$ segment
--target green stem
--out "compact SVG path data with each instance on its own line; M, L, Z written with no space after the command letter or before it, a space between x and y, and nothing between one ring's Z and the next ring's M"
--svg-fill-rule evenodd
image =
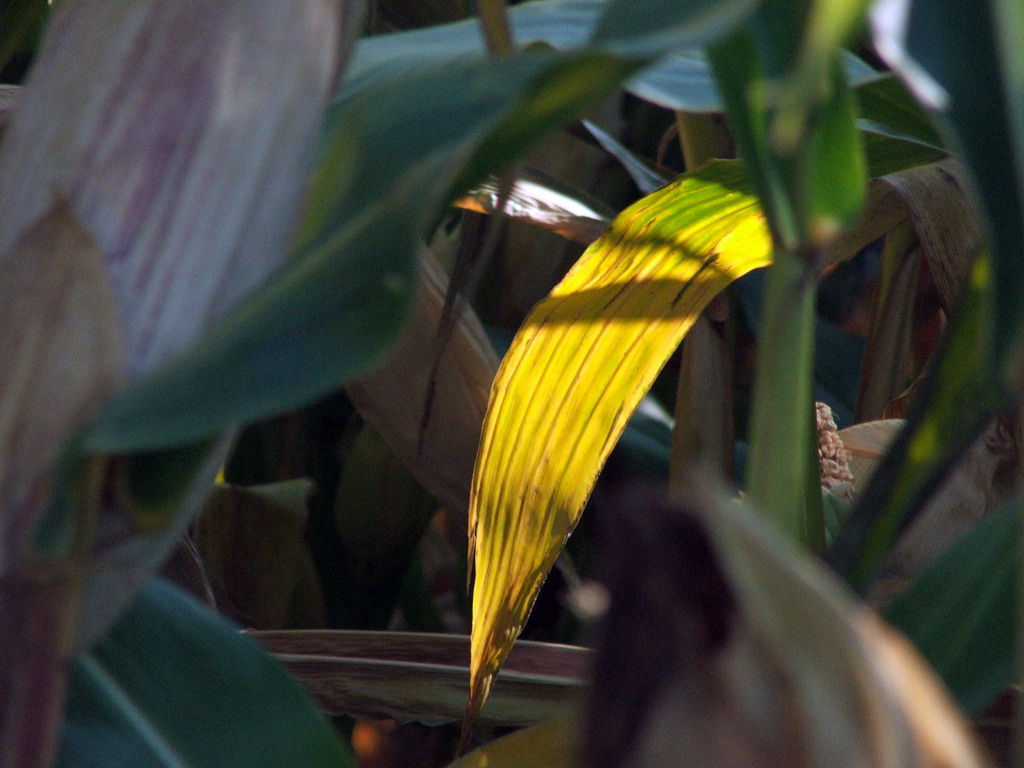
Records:
M688 113L677 111L675 115L678 134L686 171L694 171L712 159L722 157L717 128L714 117L710 115Z
M787 535L812 547L817 547L819 521L810 520L806 510L806 486L810 471L808 445L812 414L807 406L812 396L813 337L816 282L811 275L807 260L784 252L777 252L774 265L770 268L764 308L764 320L759 346L750 434L751 442L747 471L747 493L755 505L767 512Z

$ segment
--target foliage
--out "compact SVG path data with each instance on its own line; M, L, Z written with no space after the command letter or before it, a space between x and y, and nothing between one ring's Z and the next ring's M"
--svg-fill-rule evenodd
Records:
M1012 2L812 0L541 0L513 5L481 0L475 20L460 0L420 4L318 0L217 6L204 21L185 0L22 2L0 10L0 73L25 85L0 96L0 765L348 765L363 747L347 715L430 723L447 764L462 717L460 766L648 761L794 759L833 764L907 764L901 748L951 766L983 765L964 724L916 653L849 591L880 601L902 534L944 500L976 519L1007 503L922 572L882 613L914 643L965 710L975 715L1011 682L1019 628L1011 606L1019 572L1017 485L1000 495L995 464L979 465L974 487L942 482L996 415L1013 422L1021 394L1024 90L1020 7ZM852 501L822 490L814 401L825 397L859 420L898 408L907 425L874 453ZM339 727L333 730L271 655L276 655ZM406 18L424 27L381 35L363 34ZM728 491L738 480L749 507L722 498ZM158 569L193 595L152 580ZM502 727L531 727L483 744ZM739 752L714 751L726 732ZM251 629L247 637L208 609Z

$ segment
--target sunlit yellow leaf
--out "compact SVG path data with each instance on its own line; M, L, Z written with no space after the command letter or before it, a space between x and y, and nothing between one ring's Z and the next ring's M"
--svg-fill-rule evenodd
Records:
M473 610L472 685L465 727L472 725L504 656L518 635L540 587L581 512L599 472L632 413L673 351L711 299L736 278L771 261L771 243L763 214L739 161L714 161L634 204L617 218L606 233L588 249L568 275L528 317L503 362L491 392L470 498L470 558L477 571ZM859 223L825 248L825 262L846 259L908 218L906 207L886 182L875 181L868 185L867 201Z
M466 723L473 723L502 660L517 636L539 588L579 516L600 469L632 413L661 368L704 307L735 278L770 262L771 242L759 204L747 185L742 164L721 160L685 176L627 209L585 254L569 274L530 315L501 365L492 393L471 490L470 549L475 561L477 585L474 593L471 700Z

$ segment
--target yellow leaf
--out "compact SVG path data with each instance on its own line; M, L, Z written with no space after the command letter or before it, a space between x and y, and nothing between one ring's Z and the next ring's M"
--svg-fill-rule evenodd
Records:
M623 212L554 290L530 315L504 360L493 387L471 491L470 558L476 569L473 614L471 697L464 727L468 730L482 706L500 664L517 637L540 586L579 517L599 471L641 398L691 325L713 297L739 276L771 262L771 241L760 206L748 185L742 164L734 161L716 161L652 194Z
M544 722L495 740L468 754L452 764L448 768L571 768L577 764L572 758L573 736L570 720L560 718Z

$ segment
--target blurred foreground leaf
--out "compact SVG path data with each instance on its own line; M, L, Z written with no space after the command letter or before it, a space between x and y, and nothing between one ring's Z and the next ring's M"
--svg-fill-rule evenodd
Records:
M336 105L299 239L299 253L281 277L227 316L184 356L174 359L110 404L87 439L87 447L98 450L134 450L191 441L231 425L282 412L324 394L373 364L398 339L415 291L415 255L421 230L452 199L505 165L528 146L613 90L635 64L597 55L562 56L549 51L532 51L508 59L462 64L401 78Z
M967 768L988 765L968 726L947 697L934 674L909 643L853 597L833 575L782 536L767 518L732 499L715 498L700 490L702 480L692 475L680 505L667 504L652 493L632 491L608 525L614 534L604 579L611 597L599 650L582 744L587 768L670 764L681 754L697 765L737 768L741 766L826 765L839 767L952 766Z
M78 658L73 667L58 765L68 768L113 764L141 768L221 768L227 765L339 768L352 765L352 759L327 722L288 674L258 645L222 619L211 614L175 588L153 581L142 593L138 601L102 642Z

